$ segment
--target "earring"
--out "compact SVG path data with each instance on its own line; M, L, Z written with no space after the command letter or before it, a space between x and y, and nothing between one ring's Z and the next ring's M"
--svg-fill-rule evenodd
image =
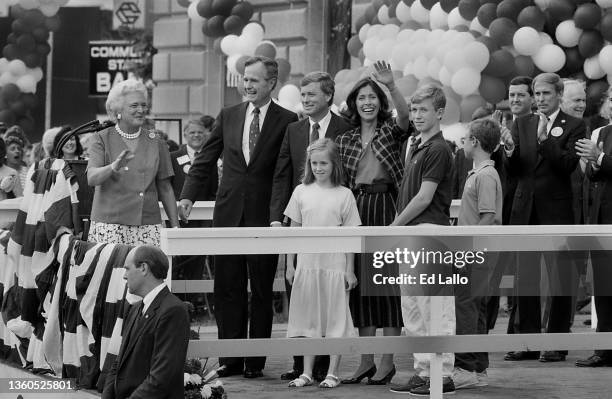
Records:
M117 115L117 119L120 120L121 119L121 115L119 112Z

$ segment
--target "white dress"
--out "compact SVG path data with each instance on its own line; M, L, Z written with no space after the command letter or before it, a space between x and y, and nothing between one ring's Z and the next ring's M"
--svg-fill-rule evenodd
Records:
M345 290L346 255L342 253L333 253L329 254L298 254L296 271L291 294L287 337L344 337L356 335L349 307L349 292ZM286 216L306 227L317 226L360 226L361 222L353 194L348 188L341 186L330 188L320 187L316 182L308 185L300 184L294 191L285 211Z

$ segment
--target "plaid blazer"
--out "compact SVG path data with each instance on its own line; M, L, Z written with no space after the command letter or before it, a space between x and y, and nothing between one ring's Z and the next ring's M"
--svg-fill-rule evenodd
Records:
M400 156L401 144L410 136L414 129L412 123L409 129L405 131L400 128L393 119L391 119L377 126L371 144L373 152L377 159L383 166L392 178L397 189L401 185L403 170L402 162ZM336 138L341 161L347 178L346 184L351 190L355 188L355 181L358 164L362 156L363 151L362 147L360 126L344 133Z

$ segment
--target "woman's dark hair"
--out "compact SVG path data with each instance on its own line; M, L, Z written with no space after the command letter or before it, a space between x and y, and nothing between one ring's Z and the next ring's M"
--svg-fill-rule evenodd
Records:
M0 139L0 166L6 164L6 154L7 154L5 141L1 138Z
M384 92L376 82L370 78L364 78L357 82L348 95L346 100L348 111L349 122L355 126L359 126L361 122L359 114L357 109L356 102L359 91L366 86L370 86L379 99L380 104L380 108L377 116L378 124L380 124L390 119L392 115L389 109L389 103L386 95Z
M72 131L71 126L64 126L61 130L55 137L53 146L54 150L54 154L52 155L62 160L64 155L62 148L58 148L61 139ZM75 154L77 157L82 155L83 151L83 148L78 137L79 136L74 136L76 143L76 147ZM64 141L64 145L65 143L68 141Z

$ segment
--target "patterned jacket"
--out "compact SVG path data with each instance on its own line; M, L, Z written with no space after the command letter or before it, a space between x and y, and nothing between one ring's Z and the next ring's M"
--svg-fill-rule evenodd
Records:
M400 155L401 149L401 145L410 135L415 130L411 123L409 130L404 131L396 124L394 120L390 119L377 127L371 143L372 149L376 158L383 166L392 178L397 189L402 182L403 167ZM344 133L336 138L336 143L338 146L341 161L347 177L346 186L352 190L355 188L355 180L359 161L362 156L361 128L357 127Z

